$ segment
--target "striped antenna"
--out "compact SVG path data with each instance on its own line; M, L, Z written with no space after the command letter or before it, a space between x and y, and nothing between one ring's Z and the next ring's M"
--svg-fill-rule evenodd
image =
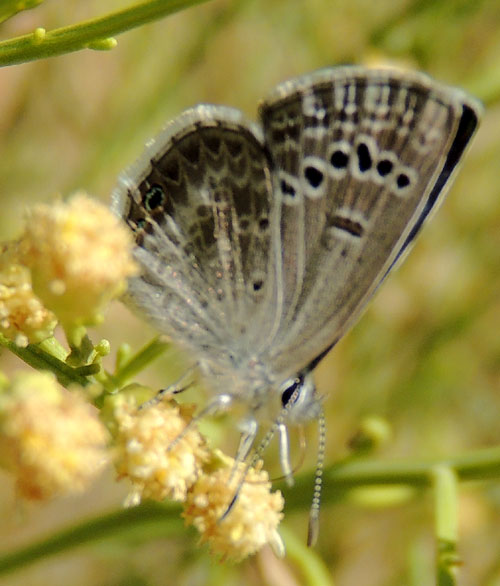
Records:
M297 387L292 394L286 405L282 407L278 416L264 436L255 450L251 458L248 459L243 470L239 481L232 499L222 516L219 518L218 522L222 522L228 515L231 511L237 500L250 468L255 466L270 443L279 428L285 420L286 416L300 391ZM235 463L235 469L237 466L237 460ZM288 477L288 476L285 472L285 476Z
M323 474L326 443L326 423L323 409L321 409L318 418L318 446L317 461L315 475L313 496L309 518L307 542L308 547L313 547L316 543L319 531L319 518L321 495Z

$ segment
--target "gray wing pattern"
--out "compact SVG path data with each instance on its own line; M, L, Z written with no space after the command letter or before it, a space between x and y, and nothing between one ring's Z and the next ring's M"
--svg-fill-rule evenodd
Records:
M326 70L281 84L261 106L260 114L272 163L274 196L282 251L276 265L279 272L277 282L281 284L278 324L263 350L276 371L288 375L307 365L338 340L357 317L368 299L401 252L406 248L432 207L437 203L450 176L475 128L480 107L460 91L439 85L422 75L350 67ZM463 128L464 111L469 119L467 129ZM449 155L455 145L452 162Z
M272 295L273 283L268 274L270 259L270 218L272 202L271 179L260 128L244 120L241 113L229 108L204 105L187 111L172 123L149 145L142 159L122 176L114 195L114 207L133 231L136 243L135 255L141 267L141 275L130 280L127 296L129 303L156 327L197 352L222 361L228 361L227 354L244 340L248 324L254 322L263 306L263 295Z
M314 361L343 335L398 257L406 250L429 213L435 208L476 127L480 106L460 91L442 86L423 75L348 67L320 71L279 85L260 107L261 127L245 120L240 112L229 108L203 105L185 112L152 141L142 159L121 177L114 195L114 207L132 229L137 246L134 251L143 273L130 281L128 301L155 326L202 357L236 371L245 364L261 363L271 378L292 375Z

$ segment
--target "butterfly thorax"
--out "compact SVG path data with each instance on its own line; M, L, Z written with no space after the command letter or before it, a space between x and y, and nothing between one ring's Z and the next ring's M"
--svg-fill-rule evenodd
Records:
M203 375L209 383L211 391L218 397L223 396L230 397L232 403L235 408L242 407L245 415L261 423L275 422L278 418L282 418L284 423L301 423L316 417L319 411L320 404L316 394L316 390L311 372L306 369L292 376L281 376L271 371L266 363L253 357L243 361L234 362L230 368L210 361L199 361L200 369Z

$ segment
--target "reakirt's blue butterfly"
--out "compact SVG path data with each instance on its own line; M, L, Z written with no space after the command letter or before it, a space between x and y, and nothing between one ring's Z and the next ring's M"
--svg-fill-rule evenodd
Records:
M403 71L343 67L322 70L278 85L260 106L260 123L249 122L237 109L204 104L184 112L149 143L143 157L121 177L113 197L115 211L124 218L136 238L135 257L143 272L130 280L127 301L160 330L168 334L194 357L214 396L204 412L213 412L241 402L247 408L241 425L242 439L236 459L245 459L253 445L260 423L272 424L280 437L282 471L290 478L287 425L322 416L312 376L312 370L355 321L371 296L409 246L430 214L437 207L478 124L480 105L460 90L441 85L421 74ZM312 516L316 519L319 500L319 471Z

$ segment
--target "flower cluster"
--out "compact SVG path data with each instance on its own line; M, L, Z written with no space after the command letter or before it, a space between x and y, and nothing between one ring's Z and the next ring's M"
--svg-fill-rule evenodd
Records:
M0 394L0 463L15 476L18 495L29 500L46 500L57 496L78 492L87 487L105 465L109 435L100 420L96 409L79 393L65 391L59 387L53 375L48 372L18 373Z
M57 323L55 315L45 307L34 293L31 284L31 275L29 269L19 261L19 248L17 243L0 244L0 333L21 347L25 347L28 343L41 341L51 335Z
M188 493L185 506L184 517L187 523L197 528L201 535L201 542L207 542L212 553L219 555L223 558L239 561L255 553L268 543L280 557L284 552L284 547L277 528L283 516L284 499L279 491L272 493L268 474L258 466L247 470L244 463L236 464L233 459L218 453L218 464L212 472L202 475ZM245 479L229 512L228 508L232 502L237 484L242 474L246 474Z
M0 333L20 346L25 346L30 342L38 342L52 335L57 320L68 326L95 322L99 318L106 303L123 292L128 277L136 272L136 266L132 259L132 238L127 230L106 206L79 192L67 202L37 205L27 211L25 230L19 240L0 245Z
M112 398L115 404L113 416L116 424L115 445L115 465L119 478L126 478L132 487L128 502L133 505L145 498L161 501L168 498L177 501L184 501L188 490L200 475L203 463L208 459L208 450L202 437L194 426L188 427L192 412L192 408L165 401L140 410L132 396L124 393Z
M47 307L52 310L63 324L91 323L97 319L105 304L122 293L126 286L126 278L136 272L136 267L131 257L132 241L131 235L107 207L83 194L77 193L67 203L61 202L50 205L40 204L28 210L25 230L20 243L24 263L31 271L34 291Z
M268 543L281 555L283 547L277 528L282 517L283 498L280 492L272 493L268 475L258 466L253 468L210 450L197 428L192 407L178 404L172 400L155 402L140 408L144 388L136 386L108 396L100 414L77 390L66 391L60 388L53 374L37 372L20 374L4 384L0 381L0 465L14 474L18 495L31 500L43 500L85 489L110 457L109 438L112 446L111 454L119 479L126 479L131 486L127 504L138 504L142 499L171 500L183 503L185 522L197 528L211 552L225 559L242 560ZM78 354L82 327L98 321L106 304L125 290L126 280L138 270L132 258L133 241L130 233L106 207L82 194L77 194L68 201L36 206L27 212L25 230L17 241L0 246L0 334L21 346L40 342L51 336L58 321L63 325L72 351L65 359L64 348L53 358L71 369L99 366L99 362L88 364L99 351L93 345ZM112 386L114 378L101 371L89 370L97 387L105 379ZM52 348L53 340L43 346Z
M270 544L280 556L283 552L283 544L277 529L282 517L284 501L280 492L272 493L268 475L259 467L246 469L245 465L217 452L211 452L192 421L192 409L171 401L158 403L139 409L131 396L120 395L110 399L114 404L110 428L114 437L115 449L115 464L119 478L126 478L131 484L131 492L127 500L128 504L138 504L143 497L158 500L169 498L184 503L184 516L186 523L197 528L201 535L201 541L208 543L211 552L225 559L239 561L255 553L266 544ZM228 512L236 492L238 490L236 501ZM241 474L246 475L240 487Z

